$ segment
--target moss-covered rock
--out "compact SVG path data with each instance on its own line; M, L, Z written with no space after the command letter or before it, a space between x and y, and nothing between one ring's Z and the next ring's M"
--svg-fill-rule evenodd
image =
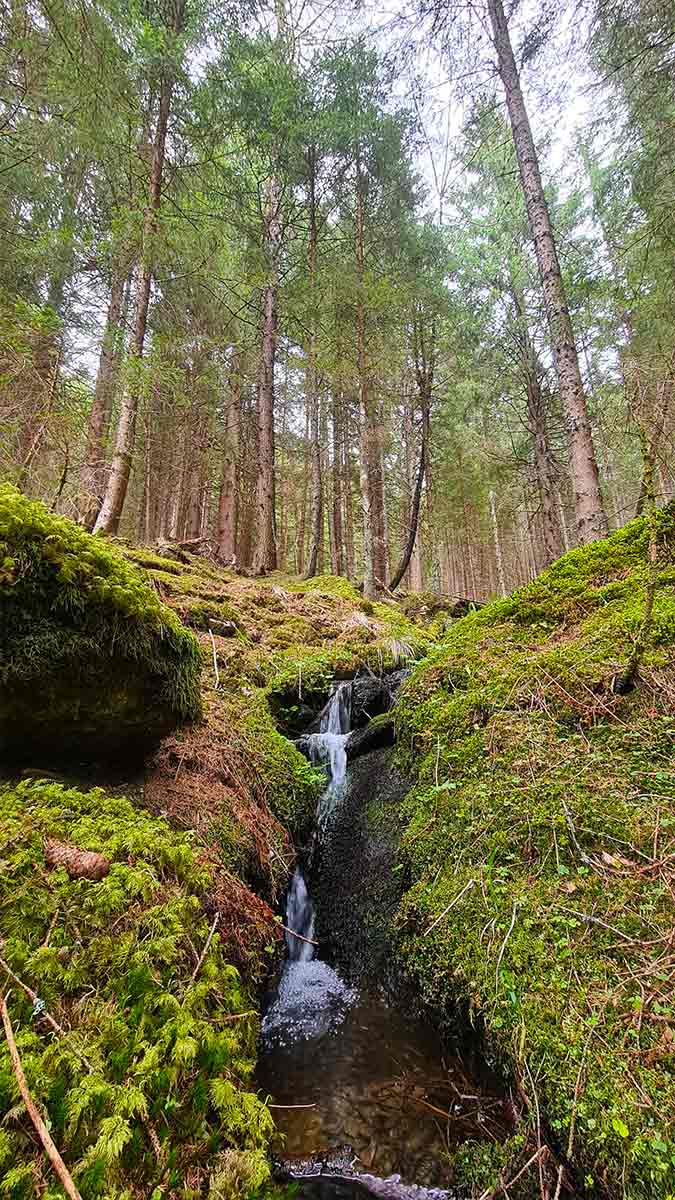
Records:
M28 1084L84 1200L127 1200L132 1196L237 1196L261 1185L268 1176L265 1152L272 1129L271 1114L250 1089L258 1029L255 1007L233 964L225 929L228 917L216 875L188 835L172 832L167 824L100 790L84 793L43 781L0 789L0 838L3 860L0 875L0 931L3 962L41 999L34 1004L14 982L7 1002ZM17 1200L60 1193L23 1111L5 1040L0 1045L0 1194ZM51 837L106 855L113 865L103 881L72 880L62 868L49 872L44 868L44 841ZM63 1031L58 1035L43 1017L45 1010ZM217 927L210 914L215 904L222 921Z
M199 714L200 653L195 639L164 604L146 578L101 537L93 537L67 519L53 515L40 502L30 501L6 484L0 487L0 747L5 755L35 758L75 755L80 759L116 757L125 752L143 753L178 724L194 720Z
M534 1123L539 1105L553 1143L563 1155L568 1147L590 1194L645 1200L675 1192L675 961L672 954L675 812L675 538L671 510L658 518L658 576L653 615L635 686L628 696L616 695L615 683L624 672L643 624L648 581L648 527L639 519L603 541L573 550L527 587L459 621L403 688L397 711L397 742L419 779L403 805L408 822L401 852L414 881L398 914L400 949L430 1003L466 1006L481 1014L494 1049L513 1073ZM483 1162L483 1176L466 1149L461 1159L467 1176L478 1188L494 1186L501 1164Z

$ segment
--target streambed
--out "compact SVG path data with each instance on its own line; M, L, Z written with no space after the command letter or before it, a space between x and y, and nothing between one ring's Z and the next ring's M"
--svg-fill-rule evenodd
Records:
M505 1128L503 1098L483 1073L469 1071L459 1055L445 1052L437 1032L414 1009L409 992L391 969L381 932L392 908L392 860L385 854L387 838L372 832L365 815L387 783L388 751L377 751L348 770L345 745L350 729L350 683L337 685L322 719L320 732L308 738L311 757L326 767L327 784L318 807L315 833L304 864L296 870L287 894L285 915L287 958L265 1011L256 1084L271 1100L278 1130L277 1151L293 1176L335 1171L331 1159L381 1178L393 1176L428 1189L449 1187L449 1152L467 1138L502 1139Z

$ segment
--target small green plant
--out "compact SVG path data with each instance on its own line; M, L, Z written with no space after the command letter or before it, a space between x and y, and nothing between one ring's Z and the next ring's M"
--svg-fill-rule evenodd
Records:
M166 1194L192 1176L203 1179L197 1195L224 1195L227 1178L259 1187L266 1177L265 1151L272 1129L270 1113L248 1087L253 1066L258 1025L237 971L228 963L216 931L197 973L192 952L206 945L211 923L203 912L202 899L211 885L210 873L200 862L188 836L172 832L164 822L98 790L84 793L42 781L0 791L0 838L3 860L0 882L0 930L3 958L14 973L41 997L34 1006L19 987L11 986L9 1007L27 1082L84 1199L120 1200L131 1195ZM0 1194L16 1198L34 1196L35 1178L47 1181L48 1172L20 1107L17 1085L4 1042L0 1047L0 1109L6 1117L0 1133ZM70 878L62 868L49 873L43 865L43 842L48 836L107 855L112 866L102 882ZM42 1018L43 1006L64 1032L58 1035Z

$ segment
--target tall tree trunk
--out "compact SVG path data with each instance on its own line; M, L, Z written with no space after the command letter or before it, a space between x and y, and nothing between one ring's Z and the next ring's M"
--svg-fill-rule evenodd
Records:
M241 353L239 349L233 349L224 418L224 440L222 473L218 509L216 541L216 550L218 558L224 563L236 565L236 539L238 498L237 489L237 464L240 434L241 400Z
M418 400L422 421L420 455L415 490L412 499L409 533L402 556L389 586L389 590L394 591L408 568L418 534L420 510L424 478L429 456L430 414L434 382L436 350L435 339L435 325L431 322L431 336L428 344L425 335L423 315L419 310L413 314L412 331L412 347L418 393Z
M144 215L142 253L138 279L134 324L129 349L129 356L132 368L138 370L143 355L153 275L153 241L157 231L157 215L160 209L168 123L173 89L173 75L166 69L162 75L159 97L158 114L153 145L148 201ZM94 525L94 532L117 533L127 492L135 442L136 424L140 398L139 384L135 381L122 400L118 422L111 468L101 507ZM177 35L181 32L185 0L175 0L172 31Z
M420 452L420 456L415 489L412 499L409 531L407 540L400 560L389 585L389 591L394 591L400 583L409 565L417 535L419 515L422 493L426 454L422 445Z
M106 445L112 413L115 387L121 356L122 346L125 291L130 279L128 262L123 260L114 266L107 314L97 373L94 397L88 420L85 460L81 470L80 481L81 498L79 505L80 522L89 530L93 528L102 503L105 487L106 465Z
M316 290L317 244L316 179L316 151L311 147L307 155L309 190L309 229L308 252L309 316L310 328L306 375L306 393L310 416L311 470L310 543L305 578L316 576L323 529L323 495L322 462L320 431L319 394L316 358Z
M490 489L489 496L489 504L497 574L499 585L500 593L504 598L507 594L507 590L501 543L498 524L494 491Z
M354 533L352 466L350 443L350 406L348 396L343 392L342 401L342 462L341 466L342 478L343 521L344 539L344 550L345 554L344 565L347 578L353 579L355 572L355 556Z
M333 457L331 473L332 495L331 550L331 568L333 573L341 576L344 572L343 525L342 516L342 444L343 440L341 424L342 420L342 398L337 388L333 393L332 432L332 451Z
M356 257L358 284L357 319L357 355L359 390L360 446L360 487L363 516L363 550L364 596L371 599L376 598L380 586L385 582L377 572L383 570L384 555L382 514L380 510L382 499L382 483L380 445L381 441L378 418L378 405L372 393L372 384L366 346L364 281L365 273L364 201L360 159L357 155L356 214Z
M265 245L268 275L263 294L262 337L257 401L258 443L258 468L256 492L257 521L253 568L260 575L277 568L275 516L274 382L277 334L277 298L279 257L281 245L280 192L278 180L273 178L269 181L267 210L265 220Z
M299 575L304 574L305 554L305 544L307 517L307 507L309 480L311 465L310 420L310 409L307 397L305 395L304 417L303 460L300 508L296 533L295 560L295 571Z
M561 555L562 549L562 537L556 503L557 473L549 441L547 426L547 408L541 386L543 372L529 328L523 292L512 278L511 293L519 324L518 339L522 368L526 389L528 418L533 441L535 469L541 508L541 525L543 548L543 566L547 566Z
M608 528L600 491L598 470L576 346L549 213L543 189L538 160L503 7L502 0L488 0L488 10L504 88L530 228L538 264L551 336L552 348L565 422L579 541L585 543L606 535Z

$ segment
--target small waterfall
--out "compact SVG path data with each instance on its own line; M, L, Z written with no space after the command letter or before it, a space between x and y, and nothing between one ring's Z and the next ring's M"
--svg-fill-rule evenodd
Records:
M296 868L288 892L286 906L286 919L287 931L285 935L288 960L292 962L309 962L314 956L314 946L310 943L313 938L315 917L314 908L308 892L305 879L301 869ZM296 938L291 931L302 936Z
M309 751L312 762L316 765L328 766L328 784L319 802L317 817L317 830L320 838L335 807L343 792L347 766L346 743L350 731L351 719L351 703L352 685L350 681L335 685L327 705L321 717L320 732L309 736Z
M347 764L345 744L350 730L351 708L351 682L335 684L321 719L320 732L310 736L310 755L313 763L328 767L328 783L319 801L317 815L317 827L310 851L310 861L313 857L317 839L325 829L326 824L343 790ZM310 943L313 937L315 914L302 869L297 867L288 890L286 905L286 941L289 962L310 962L314 957L314 948ZM301 934L294 938L293 933Z
M263 1019L263 1039L268 1043L291 1044L299 1040L317 1037L339 1026L346 1012L356 1002L357 992L348 987L332 968L317 958L314 944L315 911L302 869L297 867L287 893L285 913L287 958L280 981L276 999ZM313 762L327 768L327 784L318 804L316 827L309 855L310 862L325 830L328 820L344 790L347 763L345 744L350 731L351 709L351 682L335 685L321 718L320 731L310 737L310 755Z

